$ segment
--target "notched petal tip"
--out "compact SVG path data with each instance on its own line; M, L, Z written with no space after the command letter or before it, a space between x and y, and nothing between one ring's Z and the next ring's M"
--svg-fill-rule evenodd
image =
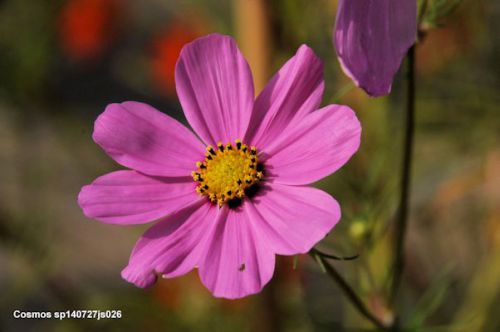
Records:
M88 185L84 185L81 189L77 197L77 202L80 208L83 209L84 209L85 201L85 193L87 189Z
M106 127L105 123L107 118L111 116L119 116L122 111L123 106L121 105L124 103L109 103L105 108L103 112L99 114L94 123L92 138L97 145L101 145L102 137L103 137L102 132Z
M265 286L266 285L262 285L260 288L248 291L245 291L241 293L235 294L237 293L223 293L213 292L212 295L217 298L219 298L231 300L235 300L240 299L254 295L255 295L261 292Z
M352 154L356 153L359 148L361 143L362 127L361 123L356 113L353 109L348 106L342 105L332 105L330 106L338 107L340 112L344 113L345 120L344 121L346 129L348 128L354 137L353 140L353 145Z
M140 271L136 269L132 269L128 266L123 269L121 273L121 277L128 282L131 283L140 288L148 288L155 284L158 278L157 274L152 271Z
M186 50L196 45L201 43L205 43L225 41L232 43L236 45L236 42L234 38L228 35L226 35L218 33L211 33L204 36L196 38L188 43L186 43L183 47L181 51L181 55L179 58L179 60L182 56L183 52L186 52Z
M309 58L309 61L313 61L316 62L321 65L321 68L323 68L324 63L322 59L315 53L313 49L306 44L301 44L297 50L296 55L307 57Z
M89 200L88 195L91 185L86 185L81 188L77 198L77 202L83 213L85 217L90 218L92 218L92 216L89 212L87 208L87 204Z

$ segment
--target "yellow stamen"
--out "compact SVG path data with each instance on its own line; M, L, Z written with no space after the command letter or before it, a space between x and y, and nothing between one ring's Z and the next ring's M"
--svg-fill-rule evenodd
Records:
M261 181L263 177L262 169L259 169L257 150L255 146L249 147L241 142L241 140L236 140L234 145L230 143L224 144L218 141L217 148L207 145L206 152L207 150L205 161L196 163L197 170L191 173L193 178L198 184L196 190L200 195L207 196L210 201L221 206L225 203L236 198L240 199L244 198L246 189Z

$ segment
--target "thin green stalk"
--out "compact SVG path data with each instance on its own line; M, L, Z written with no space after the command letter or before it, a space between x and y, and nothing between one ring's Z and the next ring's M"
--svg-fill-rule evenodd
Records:
M358 258L359 256L358 254L350 256L338 256L331 254L326 253L316 248L312 249L314 250L315 254L319 255L325 258L336 260L341 260L345 261L354 260Z
M415 94L416 90L415 73L415 45L410 48L407 57L407 63L408 67L407 76L407 94L405 128L405 133L403 147L403 156L401 174L401 188L399 206L396 218L395 228L394 245L393 275L389 299L392 304L394 302L400 287L401 280L405 265L404 247L408 223L410 192L410 188L414 139L415 115Z
M375 325L378 329L385 331L389 331L390 327L387 326L380 320L368 309L360 298L353 289L334 267L330 263L325 257L319 254L317 250L313 248L309 253L314 259L319 260L320 264L324 270L337 284L351 303L357 310L358 312Z

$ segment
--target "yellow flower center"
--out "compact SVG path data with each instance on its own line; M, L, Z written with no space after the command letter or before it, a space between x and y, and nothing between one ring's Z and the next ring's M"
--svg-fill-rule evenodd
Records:
M217 203L221 206L228 201L235 199L242 199L245 195L245 190L260 181L263 177L263 173L261 167L258 163L257 149L253 146L250 148L239 140L236 140L234 145L230 143L224 145L218 142L217 149L211 146L207 146L206 159L202 162L196 162L197 171L192 173L193 179L199 183L196 190L199 194L206 196L213 202Z

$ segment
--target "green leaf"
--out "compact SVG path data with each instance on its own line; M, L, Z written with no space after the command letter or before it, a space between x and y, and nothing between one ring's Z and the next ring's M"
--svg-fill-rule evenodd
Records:
M435 277L430 286L418 301L412 316L409 321L408 326L411 328L415 328L418 332L418 328L424 326L426 319L434 313L441 305L446 297L450 280L450 274L452 269L449 265L439 274Z

